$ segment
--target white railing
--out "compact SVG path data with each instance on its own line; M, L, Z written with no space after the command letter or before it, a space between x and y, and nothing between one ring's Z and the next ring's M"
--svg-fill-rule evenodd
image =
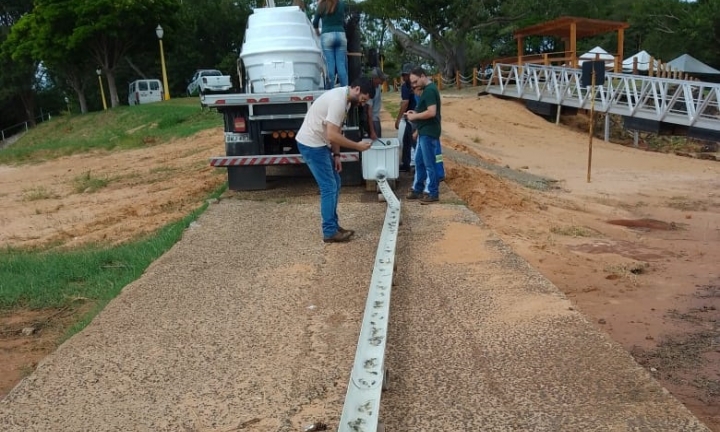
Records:
M713 130L720 130L720 84L712 83L607 72L604 81L595 87L595 110L608 113ZM582 71L578 69L528 64L522 65L497 64L494 69L492 78L486 89L488 93L514 97L566 106L586 109L590 108L590 88L582 85Z

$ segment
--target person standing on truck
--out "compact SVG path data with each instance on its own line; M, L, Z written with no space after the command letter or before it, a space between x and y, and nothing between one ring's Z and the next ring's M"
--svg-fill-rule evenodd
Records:
M296 136L298 149L314 177L320 189L320 206L322 223L323 241L328 243L349 241L354 232L340 227L337 212L341 183L340 173L342 169L340 154L340 146L362 152L370 148L371 142L355 142L342 135L342 127L351 104L356 103L362 105L373 98L375 90L369 78L360 77L349 86L331 89L322 94L310 107Z
M379 67L374 67L371 73L371 77L372 83L375 88L375 96L366 104L366 108L368 123L368 134L370 139L374 141L382 137L382 132L380 120L380 113L382 106L382 84L386 81L387 77Z
M402 150L400 171L407 172L413 163L411 156L412 150L415 146L415 140L412 135L413 130L410 123L404 116L407 111L415 109L416 104L416 100L409 78L412 68L411 64L407 63L402 67L401 74L403 82L401 88L401 103L394 127L402 132L400 138L402 146ZM402 130L399 126L403 126Z
M316 33L320 36L320 40L327 67L327 76L326 89L331 89L335 87L336 75L342 88L348 85L347 44L347 39L344 28L345 4L343 0L320 0L315 14L312 23ZM322 33L319 29L319 24L322 19Z
M439 92L435 84L431 82L422 68L416 67L410 73L410 84L414 87L416 86L423 90L415 109L407 111L406 118L417 125L418 139L415 162L416 168L415 182L406 199L420 199L421 204L431 204L439 201L439 179L437 171L437 158L441 128L441 101ZM428 192L427 196L422 196L426 178L428 182L427 187Z

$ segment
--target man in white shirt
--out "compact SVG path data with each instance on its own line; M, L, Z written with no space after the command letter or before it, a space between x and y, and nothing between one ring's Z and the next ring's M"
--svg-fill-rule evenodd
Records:
M362 152L370 148L371 142L355 142L342 135L342 127L347 113L352 103L363 105L374 96L375 90L369 78L359 78L348 86L331 89L322 94L310 107L296 136L296 141L300 152L319 186L321 198L320 203L322 221L323 241L327 243L348 241L355 231L340 228L337 212L341 184L340 173L342 169L340 157L340 146Z

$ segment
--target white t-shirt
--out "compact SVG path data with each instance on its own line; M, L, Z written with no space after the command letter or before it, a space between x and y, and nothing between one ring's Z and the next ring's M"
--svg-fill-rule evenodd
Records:
M374 121L380 121L380 112L382 104L381 99L382 91L382 87L380 84L376 89L375 97L367 102L366 105L369 105L371 107Z
M327 138L327 122L331 123L339 127L343 125L347 112L350 108L350 104L346 98L350 87L338 87L327 91L315 100L306 114L304 121L296 136L297 142L309 147L320 147L329 145L329 141Z

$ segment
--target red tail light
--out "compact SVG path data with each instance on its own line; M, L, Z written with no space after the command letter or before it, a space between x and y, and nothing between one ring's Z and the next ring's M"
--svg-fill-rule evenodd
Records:
M242 133L246 132L246 122L244 117L236 117L234 120L234 132Z

